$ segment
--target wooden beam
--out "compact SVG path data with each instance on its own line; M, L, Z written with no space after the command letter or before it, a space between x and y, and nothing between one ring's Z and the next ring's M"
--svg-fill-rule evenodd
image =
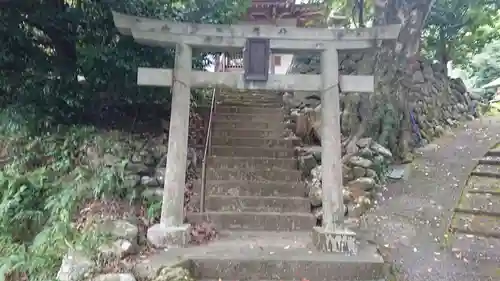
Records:
M232 25L206 24L184 23L129 16L124 14L113 12L113 16L115 25L121 33L127 35L131 34L131 30L137 30L178 35L184 34L217 37L238 37L242 38L255 37L263 37L271 39L281 39L286 38L290 39L320 41L378 40L395 39L399 36L400 25L395 25L379 26L371 28L345 29L311 28L289 27L282 27L270 25Z
M226 51L232 49L236 49L240 50L245 46L246 38L240 37L218 36L214 37L210 36L169 34L168 33L132 30L131 33L137 43L150 46L169 47L173 47L178 43L184 43L194 47L203 48L204 51ZM309 51L314 50L321 51L330 46L336 49L344 50L347 49L367 49L373 47L373 40L343 41L317 41L280 38L282 39L272 39L270 42L272 51L283 53L295 53L303 51Z
M215 86L236 89L271 90L282 91L322 91L321 75L302 74L284 75L270 74L268 82L262 83L248 83L244 81L242 73L232 72L215 72L191 71L190 83L192 88L211 88ZM168 87L172 85L173 81L173 72L171 69L151 68L146 68L140 67L138 70L138 85L145 86L157 86ZM374 76L361 76L341 75L339 80L340 86L342 92L374 92Z

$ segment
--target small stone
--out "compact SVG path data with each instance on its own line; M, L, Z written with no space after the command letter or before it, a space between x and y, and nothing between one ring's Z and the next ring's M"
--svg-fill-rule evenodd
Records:
M90 258L87 257L83 252L72 250L70 250L64 257L60 268L57 274L57 279L61 281L78 281L84 278L88 274L89 274L95 265Z
M148 171L148 167L145 164L141 163L128 163L126 166L126 170L127 170L135 174L137 174L144 173Z
M415 83L424 83L425 81L425 79L423 73L421 71L417 71L413 73L412 81Z
M374 178L374 179L378 178L377 172L371 169L366 169L366 173L365 176L370 178Z
M163 195L164 189L162 188L147 188L142 192L142 196L143 198L154 199L161 199Z
M389 159L391 159L393 156L391 151L390 150L375 142L373 142L371 146L371 149L378 154L383 156Z
M322 191L321 182L317 180L313 180L308 184L309 190L309 198L312 206L314 207L321 206L322 202Z
M373 140L371 139L373 138L361 138L363 139L359 139L356 144L360 149L370 147L371 144Z
M110 273L106 274L100 274L90 280L94 281L136 281L136 279L132 274L128 273Z
M129 241L125 239L119 239L110 244L106 244L99 247L99 251L103 256L105 259L109 259L109 260L117 258L120 259L133 254L136 253L137 247Z
M367 168L371 167L373 163L371 160L367 159L357 156L353 156L349 159L349 163L354 166L358 166L360 167Z
M321 163L321 161L322 147L320 146L312 146L308 147L304 147L303 150L309 154L312 154L318 163Z
M164 180L165 171L165 167L159 167L155 169L154 176L156 180L157 181L162 184L163 184Z
M311 170L311 176L314 178L312 179L317 179L321 181L322 177L322 167L323 166L319 165L317 166Z
M187 269L180 267L165 267L160 270L160 271L157 276L153 281L181 281L179 280L188 281L194 281L194 280L191 276L189 271Z
M435 144L434 142L423 147L415 149L415 152L421 154L423 154L429 152L437 151L439 149L439 145Z
M343 165L342 168L343 181L346 182L353 180L354 178L351 168L345 165Z
M411 166L408 164L401 164L403 165L398 165L392 166L389 173L388 174L388 178L398 180L398 179L402 179L407 180L409 176L411 170Z
M138 235L139 231L137 226L125 220L107 220L100 225L99 229L104 232L109 234L116 238L120 238L125 239L131 242L135 245L137 244Z
M309 175L312 169L316 167L317 166L317 162L313 155L311 154L307 154L305 155L301 155L298 157L299 165L301 172L305 175Z
M353 166L352 172L354 176L354 178L357 178L364 177L366 173L366 169L362 167L356 166L354 168Z
M373 189L376 185L376 183L374 179L373 178L363 177L362 177L348 183L347 186L350 188L358 188L365 191L369 191Z
M313 216L317 219L322 219L323 215L323 208L321 207L317 207L312 209Z
M161 185L161 184L157 179L156 177L144 176L142 176L140 180L141 185L143 185L149 187L157 187Z
M366 148L362 148L358 153L358 155L366 159L370 159L372 158L374 153L373 152L373 151L369 149L371 148L365 147Z
M140 154L136 153L134 154L133 154L130 160L132 161L130 162L137 163L141 163L143 162L143 158Z
M160 159L166 155L167 155L168 151L168 146L163 144L158 144L153 147L152 148L152 152L154 157L159 160Z

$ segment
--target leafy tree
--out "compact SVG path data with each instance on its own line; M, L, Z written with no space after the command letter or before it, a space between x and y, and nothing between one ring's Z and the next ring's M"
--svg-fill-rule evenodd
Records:
M481 86L486 84L500 77L500 40L495 40L484 47L481 53L478 54L473 57L471 63L471 67L474 72L476 86Z
M444 64L453 59L455 64L464 65L468 63L472 55L478 53L482 48L486 44L497 38L500 38L500 14L498 8L500 5L500 1L494 0L482 0L478 1L458 0L437 0L434 7L429 14L424 33L424 55L437 60Z
M95 103L101 103L102 96L88 93L106 93L107 98L112 97L126 103L151 101L169 95L159 94L163 90L138 88L135 83L137 66L171 67L173 63L172 52L159 48L147 47L134 43L132 38L120 36L114 27L111 13L112 9L134 15L195 22L226 23L237 17L246 7L245 1L212 0L180 1L154 1L150 0L110 1L77 0L69 1L61 0L17 1L1 1L0 18L0 30L3 40L2 54L0 58L0 90L2 94L1 106L14 105L23 110L24 116L37 115L36 119L47 123L80 121L96 114L87 110L95 107ZM194 66L200 68L205 63L203 54L195 62ZM78 83L77 75L85 76L86 83Z

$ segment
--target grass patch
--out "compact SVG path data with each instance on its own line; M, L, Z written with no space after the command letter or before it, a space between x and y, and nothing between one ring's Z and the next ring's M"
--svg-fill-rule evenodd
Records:
M115 199L132 201L137 199L137 194L124 187L126 160L111 166L93 163L87 158L87 150L92 146L104 151L116 151L116 138L112 135L104 135L91 127L58 127L51 132L35 136L28 133L19 125L9 123L0 125L0 164L3 168L0 174L0 247L0 280L54 280L63 256L71 248L82 249L93 253L105 240L106 236L89 227L91 221L88 214L84 214L85 220L77 216L85 204L96 200ZM156 211L156 205L152 204L151 217Z

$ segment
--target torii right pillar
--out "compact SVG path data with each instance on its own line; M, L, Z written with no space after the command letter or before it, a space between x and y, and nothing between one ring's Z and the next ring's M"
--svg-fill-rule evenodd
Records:
M341 138L340 122L339 77L339 69L338 50L332 46L322 51L321 59L321 75L323 91L321 97L321 133L322 155L322 183L323 225L320 227L314 227L312 238L314 244L320 251L327 252L336 252L351 255L357 254L358 250L356 239L356 233L348 229L344 222L344 209L342 187Z

